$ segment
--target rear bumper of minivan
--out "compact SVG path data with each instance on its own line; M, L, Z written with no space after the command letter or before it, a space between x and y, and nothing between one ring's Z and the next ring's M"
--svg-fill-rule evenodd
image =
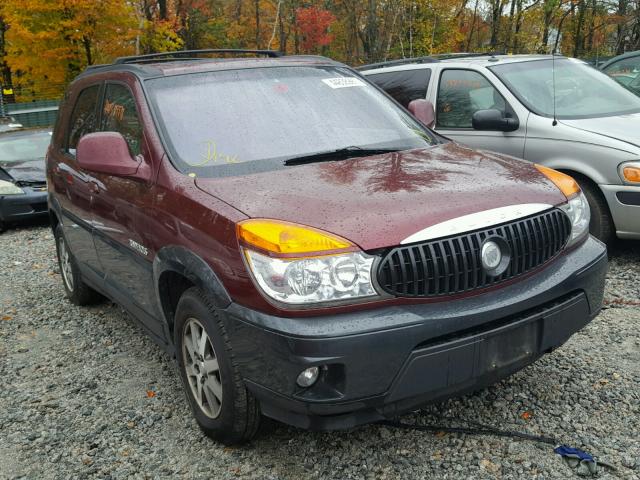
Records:
M602 191L608 204L615 225L617 237L624 239L640 239L640 186L620 185L599 185Z
M489 385L519 370L565 342L571 335L586 325L600 311L607 267L606 250L600 242L591 238L578 248L560 257L535 275L491 293L445 302L414 304L329 316L291 319L270 316L233 304L224 311L225 324L234 352L234 357L247 387L259 401L264 415L295 426L319 430L347 428L392 417L426 403L440 400ZM300 371L312 366L320 366L319 380L306 390L295 385Z

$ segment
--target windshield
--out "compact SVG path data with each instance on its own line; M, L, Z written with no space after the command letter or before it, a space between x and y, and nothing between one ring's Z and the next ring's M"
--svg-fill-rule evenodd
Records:
M48 147L51 140L51 132L38 132L28 133L20 132L14 135L13 134L0 136L0 163L10 163L44 159Z
M294 66L232 70L158 78L147 81L157 119L177 167L190 174L200 176L223 176L283 168L284 160L342 149L381 149L403 150L427 147L438 142L432 134L378 90L346 68Z
M627 114L640 112L640 99L603 73L583 63L568 59L562 58L555 60L555 94L556 114L558 119L569 119L592 118ZM489 67L520 100L534 113L549 117L553 117L554 101L553 60L543 60L503 64Z

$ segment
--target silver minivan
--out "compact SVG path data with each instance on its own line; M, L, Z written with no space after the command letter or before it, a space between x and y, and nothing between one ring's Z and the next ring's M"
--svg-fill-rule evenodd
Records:
M458 55L451 58L428 57L387 62L360 67L361 72L438 132L458 142L475 148L490 150L523 158L570 174L577 180L588 198L591 208L591 232L606 243L615 237L640 240L640 99L603 73L576 59L543 55Z

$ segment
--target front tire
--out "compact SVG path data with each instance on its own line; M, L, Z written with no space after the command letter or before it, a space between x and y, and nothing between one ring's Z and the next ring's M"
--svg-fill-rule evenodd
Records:
M591 234L607 245L611 245L615 237L615 229L609 208L604 197L598 187L585 177L577 176L575 178L586 197L590 207L591 213L591 218L589 228Z
M102 296L83 282L81 274L74 258L65 239L61 225L57 225L54 231L58 261L61 276L66 295L70 302L79 306L94 304L101 300Z
M192 287L183 294L176 309L175 322L175 334L176 356L180 374L188 401L198 424L205 434L214 439L228 445L247 442L255 436L260 423L260 415L258 403L244 385L234 358L232 349L221 318L210 299L197 288Z

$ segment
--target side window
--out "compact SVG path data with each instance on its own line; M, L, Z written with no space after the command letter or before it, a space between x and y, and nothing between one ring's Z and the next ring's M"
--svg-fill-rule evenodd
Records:
M603 71L623 85L631 85L640 75L640 55L638 56L632 57L620 60L608 66L608 67Z
M448 69L442 73L438 90L436 113L436 127L447 128L472 128L472 116L477 110L496 109L508 116L513 114L511 108L506 102L504 98L482 74L473 71Z
M137 155L141 153L142 134L142 127L137 112L134 98L128 88L122 85L116 84L108 84L106 90L104 101L102 108L102 115L100 131L111 131L121 133L127 142L130 150L133 155Z
M431 69L423 69L408 70L393 72L368 75L367 78L384 90L406 108L412 100L419 99L425 99L428 86L431 74Z
M98 97L100 89L100 85L95 85L82 90L76 100L70 120L66 147L66 151L75 155L75 151L79 140L83 135L96 131Z

